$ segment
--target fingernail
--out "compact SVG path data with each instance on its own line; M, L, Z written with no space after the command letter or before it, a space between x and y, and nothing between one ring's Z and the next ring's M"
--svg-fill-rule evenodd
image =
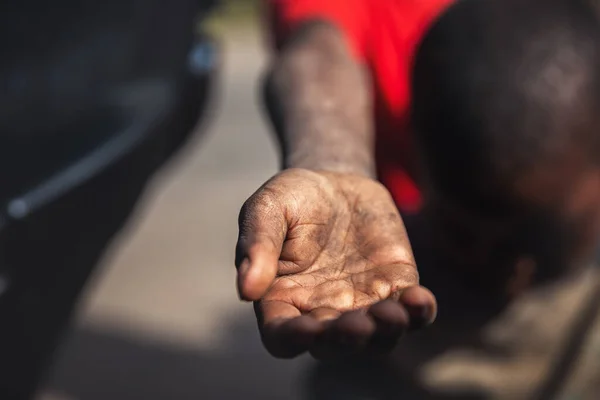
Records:
M426 319L428 316L429 322L428 320L428 324L433 324L437 317L437 308L433 308L433 309L426 310L423 312L426 312Z
M427 327L433 323L435 319L432 315L433 310L429 307L406 307L408 312L411 317L411 321L409 331L417 329L421 329Z
M431 308L431 307L426 306L428 307L422 307L421 310L421 318L425 319L423 320L427 320L431 319L431 315L433 311Z
M245 277L250 268L250 260L247 258L243 260L238 270L239 275L243 277Z
M247 258L243 260L238 269L238 295L242 301L243 299L244 301L244 296L243 292L244 286L247 276L248 273L250 269L250 262Z
M427 306L421 308L419 317L422 319L425 326L430 325L433 321L434 317L433 315L434 311L431 307Z

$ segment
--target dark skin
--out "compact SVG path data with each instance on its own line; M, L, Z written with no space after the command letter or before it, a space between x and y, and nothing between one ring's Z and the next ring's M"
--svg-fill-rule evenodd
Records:
M319 21L313 21L298 29L272 64L267 81L267 104L281 146L283 170L252 195L241 210L239 221L240 233L237 248L238 288L241 299L254 302L261 336L268 351L278 358L291 358L307 352L318 358L333 358L388 353L406 332L428 326L436 318L437 306L435 296L420 284L418 271L403 221L387 189L375 180L371 94L369 82L361 66L353 60L343 35L335 27ZM428 218L441 226L429 247L440 253L444 266L455 274L476 276L479 291L508 300L519 295L534 284L542 262L560 267L567 262L580 263L589 260L600 232L600 171L574 146L522 173L511 190L527 206L511 215L495 218L485 218L435 190L426 193ZM553 221L551 230L545 222L535 227L541 209ZM564 231L573 243L564 247L548 244L561 242ZM456 289L457 296L470 287L466 284ZM460 240L458 232L474 239Z
M268 79L270 103L278 106L271 111L279 136L285 169L266 183L244 204L239 219L240 232L237 248L238 288L241 299L254 302L260 330L265 347L275 357L290 358L308 352L319 358L389 352L407 330L424 327L435 320L437 307L434 295L420 284L417 269L402 219L388 191L374 179L372 108L369 83L361 66L353 60L343 35L335 28L325 23L314 21L297 30L273 65Z

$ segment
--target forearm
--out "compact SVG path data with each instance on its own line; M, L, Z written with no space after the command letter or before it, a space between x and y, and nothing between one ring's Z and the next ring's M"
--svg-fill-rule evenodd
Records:
M372 100L368 78L363 69L352 57L342 34L333 27L323 23L310 23L297 32L274 62L266 81L265 91L267 108L281 146L283 166L360 174L373 177L375 173L374 162L374 132L372 120Z

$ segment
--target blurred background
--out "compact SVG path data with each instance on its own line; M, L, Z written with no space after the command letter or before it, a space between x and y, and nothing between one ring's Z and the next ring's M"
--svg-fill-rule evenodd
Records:
M237 214L244 200L277 170L275 150L257 100L257 84L265 59L262 37L257 27L257 1L225 1L206 23L220 47L222 67L213 104L205 121L196 129L204 132L193 136L189 142L150 182L126 227L111 243L93 277L87 285L78 307L76 317L54 358L49 376L37 400L224 399L302 399L303 381L310 361L305 358L290 362L277 361L268 356L261 346L251 306L239 302L235 291L234 248L237 232Z
M17 0L0 0L0 294L0 400L49 400L193 400L348 399L396 398L400 386L404 397L422 400L424 391L410 392L410 375L405 383L392 367L366 363L317 364L308 357L287 361L275 360L262 348L252 306L238 301L235 285L234 250L237 237L237 215L244 201L278 169L278 158L259 100L259 86L267 55L258 0L66 0L30 3ZM475 361L472 370L448 367L459 378L483 375L502 391L529 379L527 362L515 369L493 345L487 370ZM438 321L435 326L446 337L462 339L466 329L449 316L446 327ZM428 341L426 335L405 346L436 351L450 345ZM539 332L557 332L557 317L545 318ZM562 380L540 374L550 391ZM549 314L556 311L542 294L540 304ZM556 296L568 315L575 308ZM566 361L576 351L567 346ZM494 363L498 359L503 366L504 376ZM563 375L563 363L556 363L556 370ZM472 302L475 316L481 304Z

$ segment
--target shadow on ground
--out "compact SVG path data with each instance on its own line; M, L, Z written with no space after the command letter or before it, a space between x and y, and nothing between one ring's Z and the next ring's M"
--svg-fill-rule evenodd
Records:
M482 396L463 394L457 397L449 396L434 397L402 379L382 364L365 362L355 363L300 363L274 360L250 341L258 340L253 320L241 320L226 330L230 335L219 349L205 349L180 346L176 344L147 339L113 331L88 329L75 330L70 336L48 388L61 399L78 400L130 400L134 399L155 400L226 400L233 399L256 400L385 400L389 399L418 400L432 399L441 400L481 400Z
M255 344L249 344L249 340L258 340L254 321L247 318L226 329L230 336L223 342L225 346L214 350L180 346L169 343L135 337L123 333L90 329L80 329L73 332L68 339L68 345L63 350L58 366L50 380L50 391L65 398L77 400L130 400L134 399L155 400L175 399L179 400L220 399L300 399L305 397L302 393L301 383L307 363L297 374L289 369L297 369L299 364L273 360Z

